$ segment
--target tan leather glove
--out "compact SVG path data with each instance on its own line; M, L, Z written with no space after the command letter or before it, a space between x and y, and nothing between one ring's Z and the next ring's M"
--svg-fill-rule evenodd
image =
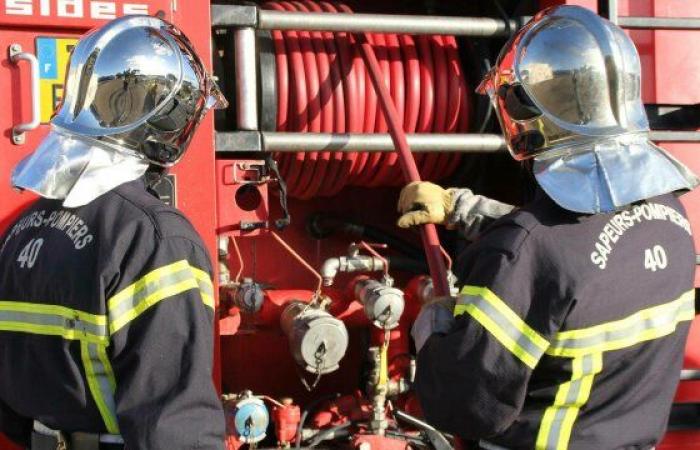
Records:
M398 205L398 212L403 214L398 221L398 226L403 228L430 223L437 224L445 224L447 221L453 206L452 191L444 189L438 185L428 182L411 182L403 188L400 194Z

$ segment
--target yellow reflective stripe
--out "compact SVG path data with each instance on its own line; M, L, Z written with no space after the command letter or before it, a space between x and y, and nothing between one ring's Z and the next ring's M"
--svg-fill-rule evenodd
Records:
M595 352L610 351L629 347L650 340L656 339L673 333L680 322L693 320L695 316L694 291L690 290L671 302L642 310L623 319L602 324L585 329L569 330L556 334L549 349L545 352L552 356L576 357Z
M106 316L100 316L57 305L22 302L0 301L0 331L19 332L32 334L56 336L69 340L86 340L92 342L106 342L108 338Z
M194 267L190 267L193 273L198 282L202 299L204 304L212 309L216 308L215 307L215 303L213 295L214 293L214 289L212 281L208 273Z
M489 288L473 286L465 286L462 291L462 296L454 310L455 317L466 312L488 331L508 350L530 368L534 368L542 355L549 345L548 341L541 336L521 319L497 296Z
M198 288L198 283L194 278L190 278L175 284L166 286L141 300L136 306L128 310L124 313L110 321L110 333L114 333L136 318L149 308L163 300L188 290Z
M595 353L572 359L572 375L571 380L561 384L557 391L553 405L545 410L536 440L536 450L567 450L574 423L582 407L589 399L595 375L602 371L602 353Z
M76 340L88 342L104 344L110 339L106 336L100 336L92 334L87 334L81 331L73 329L67 329L62 327L50 325L39 325L35 324L0 321L0 331L19 332L31 334L55 336L63 338L67 340Z
M212 309L215 309L215 302L213 297L209 295L202 291L200 291L204 305Z
M214 293L212 281L207 273L199 269L190 266L187 260L182 260L156 269L148 273L131 285L126 287L107 301L109 313L109 331L113 334L122 328L152 306L163 300L189 290L196 289L200 292L203 303L213 309L214 305Z
M116 390L116 381L114 373L110 362L106 352L107 348L105 345L97 345L97 355L99 360L103 366L105 370L105 374L108 382L111 389L112 395Z
M33 314L42 314L60 316L69 319L73 319L77 318L83 321L91 323L95 325L106 325L107 321L106 316L102 315L94 315L81 311L57 305L30 303L24 302L4 301L0 301L0 311L10 311L23 312Z
M187 260L181 260L174 263L161 267L150 272L109 299L107 303L108 310L111 310L115 308L122 302L132 298L141 291L150 283L155 282L164 276L169 274L174 273L189 267L189 264Z
M116 411L114 399L114 382L112 369L106 356L105 346L93 344L83 341L81 344L81 356L83 363L89 388L108 432L112 434L119 434L119 429L116 417ZM95 369L97 364L100 370Z
M505 316L514 327L527 337L538 347L544 350L549 347L549 342L527 324L501 299L487 287L469 286L465 286L461 292L462 294L480 296L497 309Z
M532 369L537 365L538 359L526 351L486 314L472 304L458 305L455 308L455 316L459 315L466 312L479 323L488 331L508 350L525 364Z

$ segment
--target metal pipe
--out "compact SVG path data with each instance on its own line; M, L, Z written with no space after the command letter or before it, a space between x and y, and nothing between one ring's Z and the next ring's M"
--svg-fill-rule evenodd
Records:
M632 29L658 29L695 30L700 29L700 18L675 18L653 17L635 17L630 16L626 17L619 17L617 24L623 28Z
M255 29L251 27L239 28L234 30L235 50L235 72L236 86L237 124L239 129L244 130L255 130L259 129L258 121L257 80L256 40Z
M330 258L324 262L320 270L324 286L332 286L335 278L338 273L369 272L381 271L385 269L384 261L376 257L364 255L356 255L354 256L345 256Z
M455 35L489 37L501 36L505 38L525 24L523 20L510 20L510 28L503 19L444 16L369 14L289 12L268 10L258 10L258 28L272 30L318 31L421 34Z
M388 152L396 150L390 134L352 133L302 133L280 132L262 132L263 147L264 151L290 152L309 151L349 151ZM434 134L425 133L406 135L411 151L416 152L494 152L506 150L505 140L501 135L493 134Z
M655 141L682 142L700 142L700 132L696 131L651 131L649 134L649 139Z
M614 24L619 25L619 13L618 0L608 0L608 19Z

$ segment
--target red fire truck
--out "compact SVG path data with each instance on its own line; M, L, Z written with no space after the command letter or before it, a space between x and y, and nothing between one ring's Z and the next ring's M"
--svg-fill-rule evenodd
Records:
M639 48L643 69L643 98L653 128L652 138L700 174L700 123L700 46L692 45L700 35L700 2L688 0L485 0L466 2L358 0L345 4L313 0L250 2L173 0L4 0L0 1L0 91L8 95L0 119L0 233L34 197L10 189L11 169L45 137L52 112L61 98L67 59L78 36L110 19L127 14L157 14L178 25L191 38L200 55L211 55L212 67L232 105L203 123L182 163L157 187L162 199L185 211L218 261L218 310L215 375L225 405L228 448L335 445L339 440L358 449L453 448L453 442L420 419L420 409L410 389L416 367L409 330L422 302L434 290L417 234L396 230L394 206L404 179L377 93L358 46L358 34L373 47L385 82L407 135L422 178L446 184L467 186L492 197L517 204L520 186L518 168L508 157L488 102L471 93L509 35L541 8L565 3L586 6L624 27ZM693 326L669 429L661 449L700 449L700 324ZM700 192L682 197L695 230L700 229ZM373 308L394 308L396 326L387 331L377 326ZM440 239L452 255L464 244L447 232ZM14 448L0 438L0 449Z

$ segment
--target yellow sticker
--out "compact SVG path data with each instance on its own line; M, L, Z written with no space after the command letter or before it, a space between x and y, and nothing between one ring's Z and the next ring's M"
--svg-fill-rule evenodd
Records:
M41 123L48 123L53 115L54 111L61 101L63 97L64 85L64 80L71 51L79 39L71 38L38 37L36 40L37 56L39 61L40 77Z

